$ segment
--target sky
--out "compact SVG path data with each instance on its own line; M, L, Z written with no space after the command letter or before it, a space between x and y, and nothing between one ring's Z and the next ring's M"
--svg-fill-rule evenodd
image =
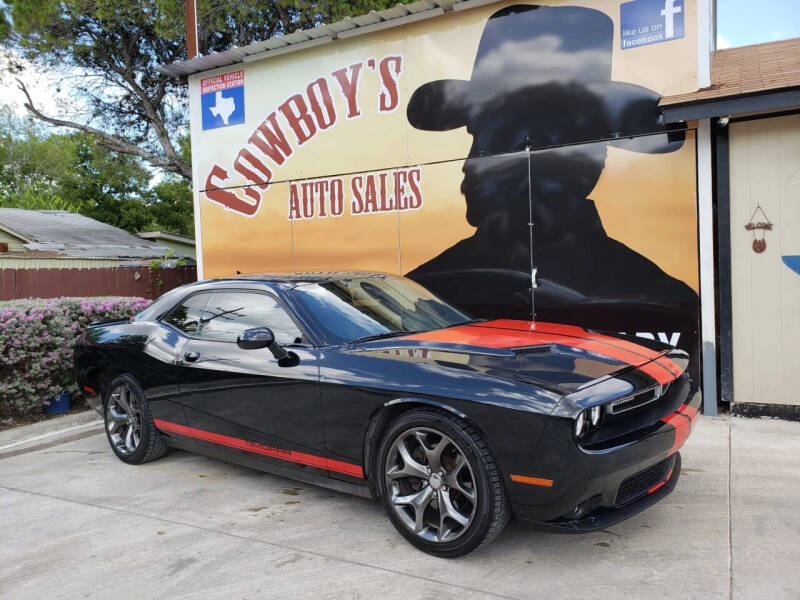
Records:
M18 88L16 81L17 78L21 79L27 86L38 108L47 114L52 115L62 114L68 103L67 94L62 91L59 85L59 77L52 73L44 73L39 69L26 61L14 50L4 50L0 55L0 105L7 105L19 116L26 116L27 112L23 105L25 101L25 95ZM9 58L26 66L22 73L12 74L7 71L6 65Z
M717 20L717 48L736 47L791 38L800 37L800 0L716 0Z

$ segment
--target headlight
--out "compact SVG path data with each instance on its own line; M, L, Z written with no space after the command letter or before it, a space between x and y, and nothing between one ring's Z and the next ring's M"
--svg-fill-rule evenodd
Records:
M580 438L585 436L590 430L596 428L601 422L603 414L603 407L599 405L588 409L582 410L575 419L574 429L576 437Z
M590 411L590 420L593 427L596 427L599 423L601 419L602 415L602 406L598 405L591 408Z
M575 433L576 437L581 437L585 434L588 427L588 421L586 417L586 411L581 411L575 421Z

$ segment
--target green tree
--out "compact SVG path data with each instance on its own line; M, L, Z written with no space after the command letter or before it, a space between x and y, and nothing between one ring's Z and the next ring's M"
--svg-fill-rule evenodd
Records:
M151 188L152 175L136 157L112 151L97 143L93 135L81 131L63 134L52 134L26 119L19 119L7 110L0 115L0 206L32 209L71 210L132 232L156 229L193 236L192 194L188 182L176 176L165 179ZM178 146L185 149L183 139Z
M171 177L154 186L152 197L148 204L150 210L157 229L194 238L193 203L192 190L185 180L177 177Z
M36 118L52 125L76 129L93 135L98 143L115 152L135 156L164 171L191 181L191 168L178 146L178 138L186 132L186 94L185 81L168 77L158 71L157 66L185 58L185 35L183 2L172 0L14 0L10 3L14 31L9 34L9 19L0 20L0 40L6 30L6 44L12 44L23 52L26 58L46 68L70 68L84 75L69 83L79 101L89 108L90 118L84 121L46 114L21 82L21 87L27 96L27 108ZM396 4L398 0L197 0L199 51L204 54L244 45L309 27Z
M8 2L0 4L0 42L10 37L12 30L11 23L9 18L10 6Z

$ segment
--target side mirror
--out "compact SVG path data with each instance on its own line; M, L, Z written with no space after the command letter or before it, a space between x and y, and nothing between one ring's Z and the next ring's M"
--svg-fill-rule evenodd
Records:
M237 346L243 349L248 350L268 348L276 359L281 360L285 358L288 354L285 349L275 342L274 335L272 331L268 328L253 328L244 331L237 339Z

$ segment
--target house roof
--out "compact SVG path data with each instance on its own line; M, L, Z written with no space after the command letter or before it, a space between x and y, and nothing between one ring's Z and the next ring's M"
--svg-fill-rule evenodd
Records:
M156 258L164 256L166 248L142 239L123 230L79 214L68 211L30 210L14 208L0 208L0 228L23 241L26 249L30 251L52 253L56 255L81 258Z
M195 239L169 232L153 231L151 232L140 232L135 235L139 237L148 240L157 240L162 239L193 246L195 246Z
M407 23L438 16L450 11L457 11L493 3L500 0L422 0L409 4L399 4L394 7L354 17L348 17L330 24L322 24L312 28L298 31L285 35L277 36L243 47L234 47L228 50L204 56L198 56L185 61L178 61L158 67L159 72L176 77L187 75L233 64L263 59L359 35L403 25Z
M710 86L688 93L663 97L660 102L662 109L669 109L679 105L699 104L717 102L742 97L759 96L779 92L785 92L784 104L792 105L796 98L793 92L800 89L800 38L714 51L712 56L711 77L712 82Z

